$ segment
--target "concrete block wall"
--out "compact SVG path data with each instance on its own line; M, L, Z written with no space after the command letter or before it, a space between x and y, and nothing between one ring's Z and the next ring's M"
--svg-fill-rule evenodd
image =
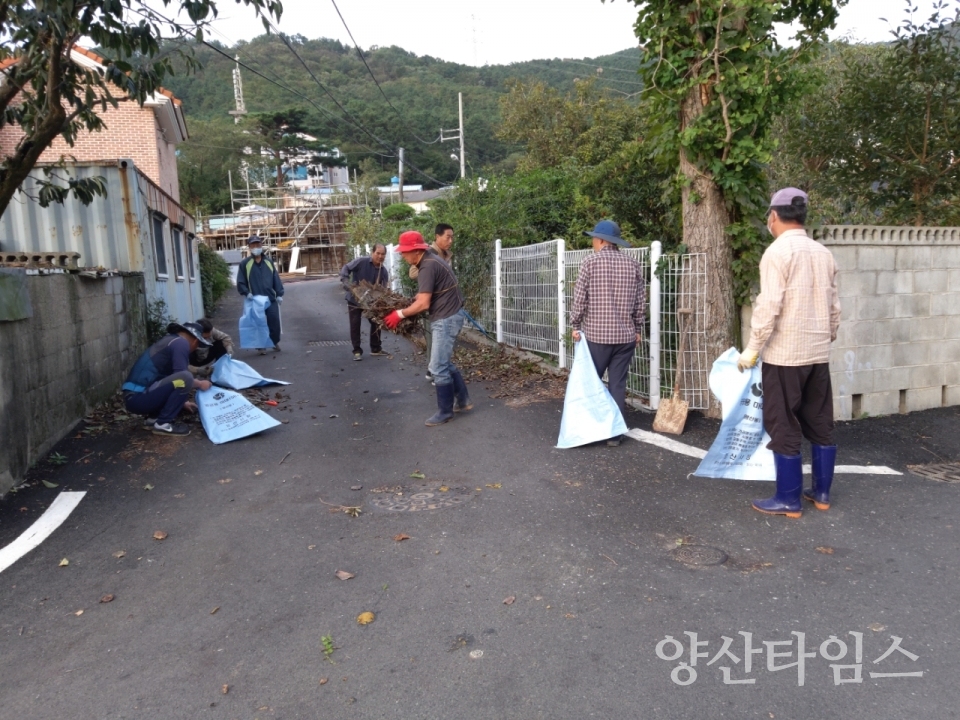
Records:
M960 404L960 228L930 228L851 226L827 226L815 234L833 253L838 265L842 315L841 327L830 354L836 419L849 419L869 415L883 415Z
M29 276L27 280L33 312L32 318L0 323L0 435L3 439L3 449L0 453L0 496L18 483L30 466L49 452L51 448L75 426L90 409L115 394L146 341L144 283L141 275L95 279L63 274Z

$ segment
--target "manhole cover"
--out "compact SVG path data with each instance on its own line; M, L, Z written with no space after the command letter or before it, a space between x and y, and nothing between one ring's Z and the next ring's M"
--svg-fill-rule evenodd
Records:
M373 498L369 503L375 508L391 512L412 512L428 510L435 510L447 507L453 507L461 505L474 496L462 488L450 488L442 492L438 486L420 486L411 488L403 488L382 496Z
M698 545L683 545L672 551L673 559L684 564L694 566L709 566L718 565L724 563L728 558L727 554L720 549L708 546Z
M351 341L341 340L328 340L326 341L309 341L307 346L316 347L343 346L347 346L351 345Z
M907 467L913 474L936 481L954 484L960 484L960 463L945 463L941 464L909 465Z

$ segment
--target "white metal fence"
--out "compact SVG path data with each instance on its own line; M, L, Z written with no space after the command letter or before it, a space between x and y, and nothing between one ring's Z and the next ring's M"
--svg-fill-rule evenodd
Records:
M655 410L661 398L672 394L679 366L681 373L681 393L692 408L705 409L710 401L707 380L709 364L703 340L706 292L706 258L703 254L661 255L660 243L656 242L650 247L623 250L641 264L647 283L646 330L635 354L628 380L628 394ZM555 358L560 367L568 367L572 361L572 345L567 320L580 264L591 250L566 250L564 240L558 240L505 250L497 239L488 297L483 300L480 322L499 342ZM678 358L680 339L679 309L690 309L682 328L685 335L683 356Z

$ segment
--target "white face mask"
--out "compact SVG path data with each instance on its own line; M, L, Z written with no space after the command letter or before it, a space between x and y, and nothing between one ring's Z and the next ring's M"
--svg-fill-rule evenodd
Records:
M771 223L772 213L767 217L766 226L768 233L772 236L773 234L773 230L771 226Z
M252 248L251 250L251 254L256 257L257 257L261 256L263 252L263 248Z

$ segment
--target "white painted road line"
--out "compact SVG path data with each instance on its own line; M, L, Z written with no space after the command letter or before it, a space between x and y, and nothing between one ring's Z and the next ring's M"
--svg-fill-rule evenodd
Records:
M708 451L685 444L659 434L639 429L630 429L625 435L639 441L657 446L667 450L699 459L703 459ZM900 476L902 473L886 466L870 466L836 465L834 474L852 474L891 475ZM803 472L808 474L812 471L810 465L803 465Z
M14 541L0 551L0 573L5 570L30 551L39 545L57 529L69 516L87 492L66 492L61 492L40 518L36 521Z

